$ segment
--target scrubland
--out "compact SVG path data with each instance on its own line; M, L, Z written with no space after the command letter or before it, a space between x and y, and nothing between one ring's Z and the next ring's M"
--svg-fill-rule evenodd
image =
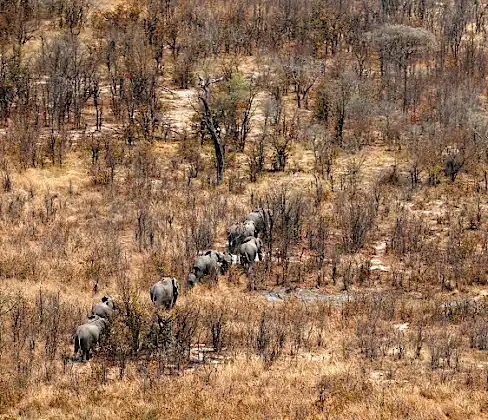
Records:
M144 1L32 0L0 3L0 418L193 418L488 419L487 231L488 163L488 120L486 116L486 6L483 2L369 1ZM236 264L215 285L204 282L189 290L185 282L198 251L227 248L226 228L257 207L273 210L264 237L264 258L249 275ZM114 295L118 309L92 360L82 364L73 355L73 333L103 294ZM179 278L183 289L172 311L156 311L149 300L149 288L162 274Z

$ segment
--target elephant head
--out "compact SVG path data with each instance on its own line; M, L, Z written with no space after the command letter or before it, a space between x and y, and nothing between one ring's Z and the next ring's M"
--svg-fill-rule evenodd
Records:
M252 220L245 220L243 223L243 227L242 229L243 233L242 233L244 237L251 236L255 236L256 234L256 225L254 221Z
M100 302L95 303L92 307L92 315L97 315L103 318L110 318L113 314L115 307L114 301L112 297L108 295L106 295L102 297Z
M102 297L101 302L105 304L112 309L115 309L114 299L110 295L106 295Z
M267 238L268 230L272 224L273 217L273 213L271 209L265 208L256 208L250 213L245 217L245 221L254 221L256 231L254 236L258 236L260 234Z

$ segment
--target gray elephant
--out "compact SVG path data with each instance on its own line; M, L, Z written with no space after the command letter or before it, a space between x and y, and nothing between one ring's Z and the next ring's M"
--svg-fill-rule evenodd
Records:
M258 260L262 261L262 256L261 249L263 245L261 238L249 237L239 246L239 255L240 261L242 266L247 267L248 272L251 271L255 263L256 257L258 257Z
M250 213L245 217L244 221L251 221L254 223L256 232L254 236L258 236L259 234L266 235L266 229L272 219L272 212L270 209L256 208Z
M217 265L220 269L220 274L225 274L229 269L232 263L232 256L231 254L227 252L223 253L218 251L210 250L209 250L204 253L204 255L208 255L212 258L217 261Z
M90 351L95 345L99 343L100 337L107 324L107 319L95 315L90 317L86 323L78 327L76 331L74 343L74 352L76 356L81 350L82 357L82 361L86 361L90 359Z
M256 236L257 230L254 221L250 220L246 220L246 221L231 225L227 230L228 244L228 251L233 254L236 254L238 250L240 245L244 239L250 236Z
M198 257L194 262L192 270L188 277L188 283L191 289L199 280L206 276L210 276L213 282L217 282L217 274L220 269L221 274L225 273L232 262L231 256L217 251L210 250L205 252L205 254Z
M151 300L156 307L160 308L171 309L175 305L179 292L179 281L175 278L167 277L163 277L150 288L150 294Z
M93 305L91 314L93 315L97 315L102 318L109 319L112 315L115 307L114 303L114 299L110 296L106 296L102 297L101 302L99 302Z

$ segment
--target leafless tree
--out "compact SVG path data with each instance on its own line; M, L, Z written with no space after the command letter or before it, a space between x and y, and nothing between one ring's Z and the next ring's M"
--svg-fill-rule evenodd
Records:
M202 115L202 120L207 128L214 145L217 173L217 185L219 185L223 182L224 168L224 147L222 143L221 137L215 122L210 105L210 85L223 81L223 77L214 79L206 78L200 78L200 88L201 90L198 97L203 107L201 111Z

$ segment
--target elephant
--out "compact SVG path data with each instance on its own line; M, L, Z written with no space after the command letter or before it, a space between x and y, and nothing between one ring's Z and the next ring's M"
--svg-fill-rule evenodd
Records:
M250 236L256 236L257 230L254 221L250 220L246 220L242 222L231 225L227 230L228 244L228 251L231 253L236 254L239 247L242 242L246 238Z
M257 237L260 233L265 236L266 232L266 229L272 217L272 212L270 209L256 208L250 213L245 217L244 221L252 221L255 226L255 235L252 235Z
M156 307L160 308L171 309L175 305L179 292L179 281L175 278L167 277L163 277L150 288L150 294L151 300Z
M82 357L82 361L86 361L90 359L90 351L95 345L99 343L100 337L107 324L107 319L94 315L89 318L88 322L78 327L76 331L74 343L74 352L76 356L81 349Z
M261 249L263 245L261 238L249 237L244 240L244 241L239 248L239 255L242 266L247 266L248 273L250 272L255 263L256 257L257 255L258 260L262 261Z
M217 274L219 269L222 274L226 272L232 261L232 257L228 254L225 254L217 251L209 250L204 255L198 256L194 262L192 270L188 277L188 283L191 288L205 276L210 276L215 283L217 280Z
M115 307L113 298L110 296L106 296L102 297L101 302L99 302L93 305L92 310L92 315L97 315L102 318L109 319L112 315Z
M217 264L220 269L220 274L224 274L229 270L230 266L232 263L232 256L231 254L226 252L224 253L217 251L211 250L209 250L204 253L204 255L208 255L212 258L217 261Z

